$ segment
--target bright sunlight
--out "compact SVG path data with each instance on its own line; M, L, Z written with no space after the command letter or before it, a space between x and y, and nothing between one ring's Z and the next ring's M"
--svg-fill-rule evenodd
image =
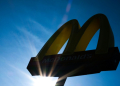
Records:
M31 81L33 81L32 85L35 86L55 86L55 85L57 81L57 79L55 79L52 77L45 77L35 76L34 80Z

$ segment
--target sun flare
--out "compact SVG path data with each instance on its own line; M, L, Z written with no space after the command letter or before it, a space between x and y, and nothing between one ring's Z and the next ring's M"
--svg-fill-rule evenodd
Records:
M37 77L39 76L35 77L32 83L34 83L31 85L36 86L55 86L55 85L57 81L57 79L55 79L52 77Z

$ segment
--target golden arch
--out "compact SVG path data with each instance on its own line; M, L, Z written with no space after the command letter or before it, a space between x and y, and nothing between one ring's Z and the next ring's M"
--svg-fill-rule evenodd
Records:
M85 50L91 39L97 31L99 28L100 30L99 38L97 46L96 51L95 53L98 54L102 53L106 53L108 52L108 48L113 47L114 47L114 38L113 33L111 29L110 25L106 16L102 14L97 14L93 16L85 22L85 23L81 28L77 20L75 19L71 20L67 22L56 31L50 38L42 48L39 53L38 53L36 57L40 60L46 55L50 55L57 54L66 41L69 39L68 43L67 44L63 53L64 54L70 54L77 51L85 51Z

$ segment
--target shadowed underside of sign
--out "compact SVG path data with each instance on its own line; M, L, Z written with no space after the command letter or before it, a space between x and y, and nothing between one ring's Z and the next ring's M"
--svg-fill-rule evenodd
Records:
M51 76L63 77L59 79L59 81L67 77L72 76L83 75L95 73L99 73L101 71L112 70L116 70L117 66L119 62L119 51L117 47L114 47L114 38L113 33L109 24L108 20L106 16L102 14L96 14L86 21L84 25L81 28L77 20L75 19L69 21L59 28L50 38L42 48L35 58L31 58L31 59L27 67L27 68L32 75ZM86 51L85 51L90 41L99 28L100 30L100 32L96 50ZM61 48L68 39L68 42L62 54L57 54ZM64 85L60 85L58 86L62 86Z
M119 62L120 56L119 51L117 47L112 47L114 48L109 48L108 53L104 54L96 54L95 56L95 50L91 50L87 51L76 52L70 55L69 54L67 55L57 54L59 55L53 55L45 56L43 60L39 61L37 61L35 57L31 58L30 63L28 64L30 64L28 68L32 75L39 75L39 71L38 69L37 62L39 62L41 66L42 72L44 73L43 76L50 76L54 77L67 76L74 76L90 74L97 73L102 72L100 71L116 70L117 67ZM55 63L56 65L56 66L52 72L53 73L50 73L52 68Z

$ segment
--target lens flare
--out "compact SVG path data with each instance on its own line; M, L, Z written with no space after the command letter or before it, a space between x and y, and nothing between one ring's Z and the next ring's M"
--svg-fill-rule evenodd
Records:
M55 86L56 80L55 80L51 77L37 77L33 80L33 84L31 85L36 86Z

